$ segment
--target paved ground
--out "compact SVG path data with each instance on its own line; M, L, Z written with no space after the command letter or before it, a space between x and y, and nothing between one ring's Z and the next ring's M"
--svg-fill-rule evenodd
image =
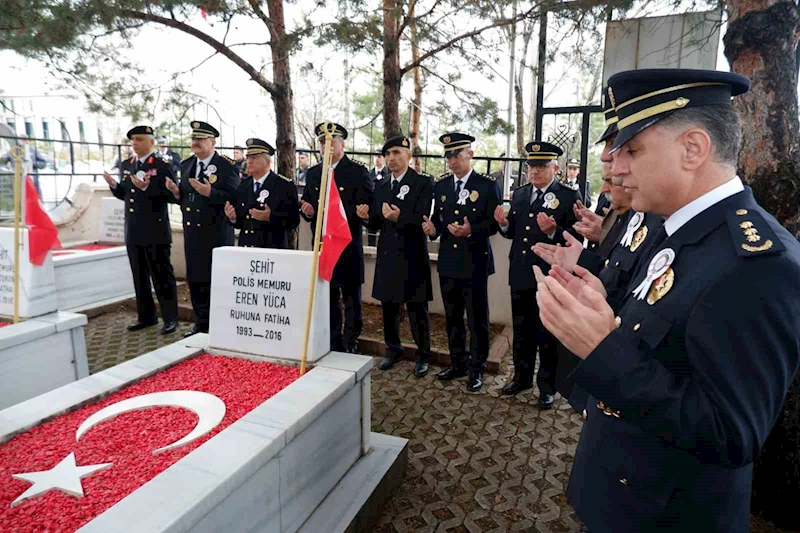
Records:
M500 391L510 372L510 357L507 353L498 376L487 376L483 391L477 394L466 394L464 379L444 385L435 379L436 367L423 380L412 377L413 363L401 362L389 372L373 372L373 430L410 439L409 463L406 478L386 507L376 533L438 533L579 532L582 524L563 497L583 419L562 400L557 400L555 409L543 412L538 409L536 392L527 391L514 398L500 397ZM129 334L124 327L135 320L135 313L122 309L90 319L86 334L90 372L96 372L175 341L191 324L181 324L180 332L166 337L159 335L159 326ZM768 524L754 522L754 533L782 533Z

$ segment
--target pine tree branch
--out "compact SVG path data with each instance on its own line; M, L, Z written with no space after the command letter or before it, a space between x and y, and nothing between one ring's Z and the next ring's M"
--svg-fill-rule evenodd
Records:
M134 10L124 9L120 11L121 15L134 19L152 22L176 29L194 37L206 43L219 53L226 57L243 70L260 86L266 90L270 95L279 95L282 90L272 82L268 80L257 70L253 66L220 42L209 35L183 22L153 14L154 13L136 11Z

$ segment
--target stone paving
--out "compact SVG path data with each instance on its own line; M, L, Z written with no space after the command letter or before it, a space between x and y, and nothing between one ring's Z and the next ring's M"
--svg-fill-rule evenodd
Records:
M429 375L421 380L413 377L413 362L401 362L388 372L373 371L372 430L409 439L409 463L405 479L386 506L375 533L444 533L579 532L582 525L563 495L566 486L583 420L559 397L553 410L539 411L536 391L527 391L513 398L502 397L499 392L512 370L510 354L506 354L498 376L486 376L483 390L475 395L465 392L465 378L445 384L434 379L440 368L432 367ZM90 371L94 373L177 340L192 324L182 323L178 334L159 336L159 326L130 334L124 327L135 320L135 313L124 308L91 319L85 329ZM754 531L761 533L781 533L771 526L754 522Z

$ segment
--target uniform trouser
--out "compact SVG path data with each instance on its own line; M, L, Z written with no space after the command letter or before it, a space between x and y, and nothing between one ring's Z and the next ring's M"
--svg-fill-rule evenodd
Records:
M452 364L460 368L469 368L474 371L484 371L489 349L489 330L488 282L487 278L471 280L470 286L464 287L459 281L444 277L440 277L440 284L446 316L446 323L449 348ZM470 332L470 352L466 352L466 331L463 318L466 309L468 325Z
M136 296L138 319L139 323L152 323L157 322L157 318L155 306L151 292L151 276L164 322L172 322L178 320L178 307L176 289L176 283L170 259L170 251L171 245L167 244L159 245L130 245L126 246L132 273Z
M330 304L331 350L343 351L356 349L357 342L362 330L363 323L361 303L361 285L340 285L331 281L330 286ZM342 311L340 299L344 306L344 324L342 320Z
M575 384L574 379L569 376L581 361L578 357L573 354L560 343L558 343L557 352L557 359L556 388L563 397L567 398L570 404L577 412L581 413L586 407L588 399L588 393L579 386Z
M211 282L196 282L188 281L192 305L195 315L195 326L199 331L207 333L209 329L210 298L211 286Z
M537 350L539 355L540 364L536 379L540 392L554 395L557 363L557 339L541 324L536 296L536 289L511 290L513 330L513 357L515 369L523 383L532 384Z
M417 303L405 302L411 333L417 346L416 359L420 362L428 362L430 355L430 336L428 310L426 302ZM387 346L387 350L397 356L401 355L403 351L400 336L400 325L402 304L383 302L382 306L384 327L384 339Z

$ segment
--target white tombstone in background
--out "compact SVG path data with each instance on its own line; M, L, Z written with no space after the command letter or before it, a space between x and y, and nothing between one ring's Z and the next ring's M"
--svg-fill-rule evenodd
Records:
M20 251L19 258L20 289L19 294L20 298L19 313L21 318L35 317L56 311L58 307L53 260L51 254L47 256L42 266L33 265L29 259L29 232L26 228L20 230L21 241L23 245ZM0 315L13 316L14 307L14 227L0 227Z
M302 355L312 261L312 252L303 251L232 247L221 247L214 250L211 288L209 345L216 348L300 361ZM315 299L307 360L313 362L330 352L329 283L316 278Z
M124 211L125 207L123 202L115 197L102 198L101 205L100 236L99 241L105 243L124 243L124 230L125 216Z

